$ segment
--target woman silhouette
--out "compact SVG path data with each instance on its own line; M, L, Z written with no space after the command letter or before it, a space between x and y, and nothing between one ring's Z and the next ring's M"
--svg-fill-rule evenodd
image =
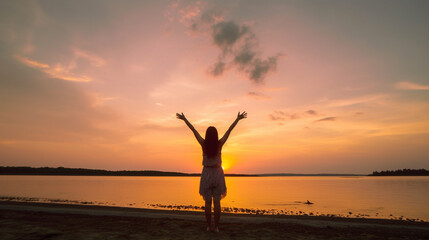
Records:
M220 200L226 196L227 190L225 182L224 173L222 167L221 152L222 148L229 136L231 132L239 121L247 117L247 112L242 113L238 112L237 118L231 125L220 140L218 138L218 133L216 128L212 126L208 127L206 131L205 139L203 139L196 129L193 126L186 118L183 113L176 113L177 118L183 120L192 131L202 148L203 154L203 168L200 181L199 193L203 198L205 202L205 215L207 222L207 231L212 230L219 233L219 228L218 228L221 210ZM212 199L214 206L214 219L215 221L214 228L211 228L211 211Z

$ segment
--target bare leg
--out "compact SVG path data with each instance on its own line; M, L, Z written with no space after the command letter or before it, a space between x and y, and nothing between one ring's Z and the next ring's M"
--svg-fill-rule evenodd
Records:
M215 231L219 231L218 229L221 212L221 209L220 200L214 200L214 216L215 224L214 229Z
M207 230L210 230L211 228L211 210L212 200L210 197L210 199L205 201L205 215L207 223Z

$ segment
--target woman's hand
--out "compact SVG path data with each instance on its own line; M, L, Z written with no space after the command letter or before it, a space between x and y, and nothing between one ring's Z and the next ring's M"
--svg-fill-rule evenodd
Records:
M240 120L246 118L247 118L247 114L244 110L242 113L238 112L237 119Z
M185 120L186 118L183 113L179 114L180 113L176 113L176 116L178 119Z

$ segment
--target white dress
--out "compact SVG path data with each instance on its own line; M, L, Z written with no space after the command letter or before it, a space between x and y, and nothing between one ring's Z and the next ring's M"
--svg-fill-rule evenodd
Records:
M199 193L206 201L212 198L216 201L220 200L226 196L227 192L223 168L222 170L221 150L223 143L219 142L219 148L218 152L216 156L210 158L203 152L203 165L204 167L202 171L200 182Z

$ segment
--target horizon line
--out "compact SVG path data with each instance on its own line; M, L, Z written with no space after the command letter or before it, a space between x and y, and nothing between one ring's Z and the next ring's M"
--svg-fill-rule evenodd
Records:
M160 170L147 169L145 170L112 170L92 168L70 167L65 167L61 166L55 167L44 166L44 167L21 166L0 166L6 168L32 168L36 169L43 168L62 169L60 168L68 169L91 170L101 171L116 172L148 172L150 171L168 173L175 173L186 174L193 175L200 174L202 173L187 172ZM247 175L270 176L280 176L282 175L287 176L287 175L291 176L295 175L296 176L318 176L323 175L344 176L366 176L370 174L356 173L328 173L324 172L320 173L301 173L281 172L275 173L271 172L259 173L229 173L229 172L224 175Z

